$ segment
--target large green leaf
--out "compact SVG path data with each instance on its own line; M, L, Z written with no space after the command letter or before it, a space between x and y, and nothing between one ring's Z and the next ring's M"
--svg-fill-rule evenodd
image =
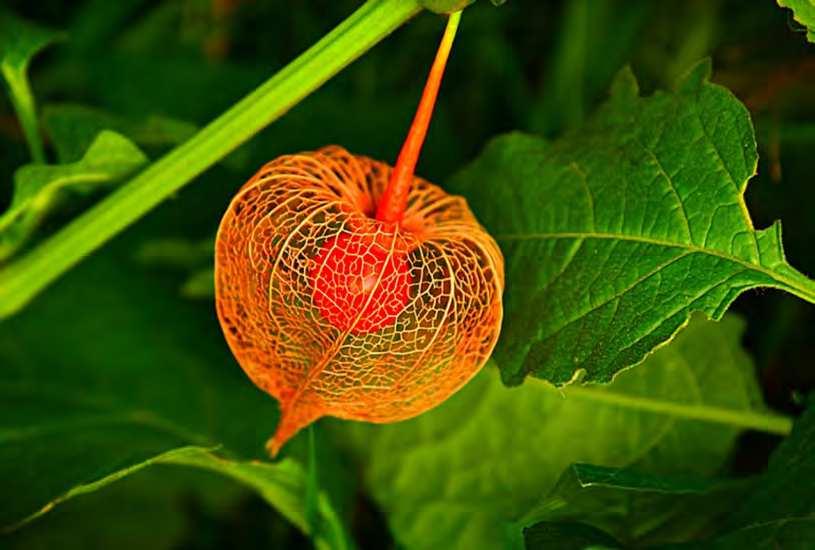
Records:
M779 6L788 8L792 10L794 19L806 27L807 31L807 39L811 42L815 42L815 1L811 0L777 0Z
M16 497L0 499L0 528L13 528L46 512L61 501L98 489L150 464L176 464L212 470L253 487L301 529L309 532L304 513L306 478L301 466L289 459L275 464L256 460L264 456L263 444L278 418L274 401L251 385L229 355L209 305L200 307L178 299L171 284L157 276L147 277L127 260L132 252L109 249L76 270L20 316L0 324L0 487ZM320 544L342 547L337 531L339 521L324 495L318 504L327 528Z
M15 173L13 198L8 210L0 215L0 262L10 257L28 240L48 213L65 193L86 194L113 184L131 174L147 162L145 155L126 138L114 132L105 130L99 133L82 158L75 163L58 165L31 164L22 167Z
M550 143L531 136L515 134L495 139L478 159L455 178L454 191L465 195L480 219L498 241L507 259L504 331L495 353L505 383L519 384L529 372L561 386L583 373L586 381L607 382L623 368L641 362L652 350L670 340L694 310L718 320L740 292L760 286L780 288L815 303L815 284L787 264L781 246L780 224L758 231L753 228L743 197L748 179L755 173L757 159L753 129L746 108L726 89L708 82L710 64L702 62L687 75L675 92L659 92L643 99L629 70L621 73L613 86L612 97L583 129Z
M520 528L512 526L544 497L567 466L578 461L617 467L636 465L642 471L688 475L709 473L720 467L742 425L785 431L789 423L762 412L750 362L738 345L743 323L729 316L720 323L696 319L675 341L649 358L646 367L622 372L611 385L599 387L566 387L564 392L540 381L509 389L502 385L495 368L489 366L467 386L440 407L413 420L389 426L338 425L338 433L367 465L366 480L371 492L386 513L397 541L409 548L496 548L520 541Z
M28 79L28 69L31 59L46 46L57 38L58 34L23 20L0 8L0 71L8 87L11 101L15 108L31 152L34 162L44 162L45 158L42 142L39 132L34 98Z

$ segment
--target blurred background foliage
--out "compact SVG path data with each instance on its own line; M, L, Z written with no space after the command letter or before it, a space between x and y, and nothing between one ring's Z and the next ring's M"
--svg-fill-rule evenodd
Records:
M747 202L758 228L783 218L787 253L804 273L815 274L811 149L815 144L815 57L799 26L771 1L746 3L740 0L576 0L564 1L510 0L500 8L479 0L466 12L418 172L440 184L476 154L492 136L510 130L525 130L553 137L577 127L605 96L612 76L630 63L645 93L670 85L699 58L713 56L714 80L730 88L751 110L759 140L760 166L748 188ZM6 8L38 24L65 32L64 39L37 56L30 70L51 160L76 161L101 128L112 129L130 138L152 159L182 141L322 36L359 4L357 0L312 0L297 3L260 0L3 0ZM338 143L354 152L389 161L395 157L413 112L442 24L437 16L422 14L158 209L116 239L34 302L39 313L48 312L45 303L85 284L112 288L108 297L74 301L76 317L89 316L86 307L139 308L154 299L146 314L111 314L109 324L97 326L98 341L58 336L73 319L30 315L23 324L28 344L47 344L51 354L83 360L105 354L114 356L132 343L148 346L186 336L183 346L202 338L217 357L212 368L237 384L244 376L225 354L211 303L186 298L203 294L188 278L207 265L209 243L231 195L260 165L278 155ZM225 547L286 547L304 542L303 536L253 493L214 475L163 465L139 473L109 488L68 503L8 539L12 548L103 546L200 549ZM815 382L813 369L815 310L803 302L776 292L753 292L737 301L734 309L747 319L744 343L754 360L766 402L778 410L796 414ZM393 544L381 511L359 487L332 488L361 548L382 548ZM28 148L6 95L0 96L0 170L7 183L0 186L0 212L10 203L13 170L28 161ZM779 438L749 432L742 437L729 463L732 472L745 474L761 471ZM270 416L256 419L232 410L227 431L254 430L259 446L274 425L274 404L263 402ZM75 199L40 230L47 234L81 209L88 199ZM178 360L155 349L142 360L171 370ZM158 338L132 341L126 332L110 337L120 323ZM127 293L132 284L136 296L123 304L114 290ZM154 244L168 239L179 246L169 251ZM291 453L303 452L300 440Z

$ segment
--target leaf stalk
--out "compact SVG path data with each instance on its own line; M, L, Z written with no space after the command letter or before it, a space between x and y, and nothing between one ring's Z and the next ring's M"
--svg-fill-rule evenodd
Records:
M395 224L401 221L405 210L410 189L413 181L415 169L429 126L445 69L461 17L461 10L450 15L435 58L426 82L418 107L388 184L377 208L376 219Z

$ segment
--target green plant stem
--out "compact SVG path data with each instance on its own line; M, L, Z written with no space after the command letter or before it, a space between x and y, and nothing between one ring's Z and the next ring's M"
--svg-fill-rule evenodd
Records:
M17 261L0 270L0 318L14 314L49 284L87 255L132 223L284 113L422 9L416 0L369 0L337 27L266 82L184 143L151 165L141 173Z
M613 405L686 419L710 422L786 436L791 432L793 422L791 418L770 412L764 413L730 409L693 403L686 403L667 401L640 396L626 395L605 391L589 385L570 385L564 388L556 388L545 382L546 387L563 395L578 398L582 398Z
M309 527L309 531L313 536L317 535L320 529L319 520L319 483L317 465L317 455L316 444L315 427L313 424L308 427L308 456L306 476L306 482L304 502L305 502L305 515L307 523Z
M33 161L37 163L45 163L45 155L36 115L36 108L33 94L30 87L25 70L17 71L6 65L2 65L3 75L9 87L11 101L16 112L31 154Z

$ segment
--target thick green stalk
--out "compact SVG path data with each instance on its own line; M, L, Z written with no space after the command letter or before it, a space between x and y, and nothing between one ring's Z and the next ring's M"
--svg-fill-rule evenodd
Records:
M151 165L141 173L17 261L0 270L0 318L15 313L48 285L84 257L89 254L280 116L422 9L417 0L369 0L342 23L278 73L187 141Z

